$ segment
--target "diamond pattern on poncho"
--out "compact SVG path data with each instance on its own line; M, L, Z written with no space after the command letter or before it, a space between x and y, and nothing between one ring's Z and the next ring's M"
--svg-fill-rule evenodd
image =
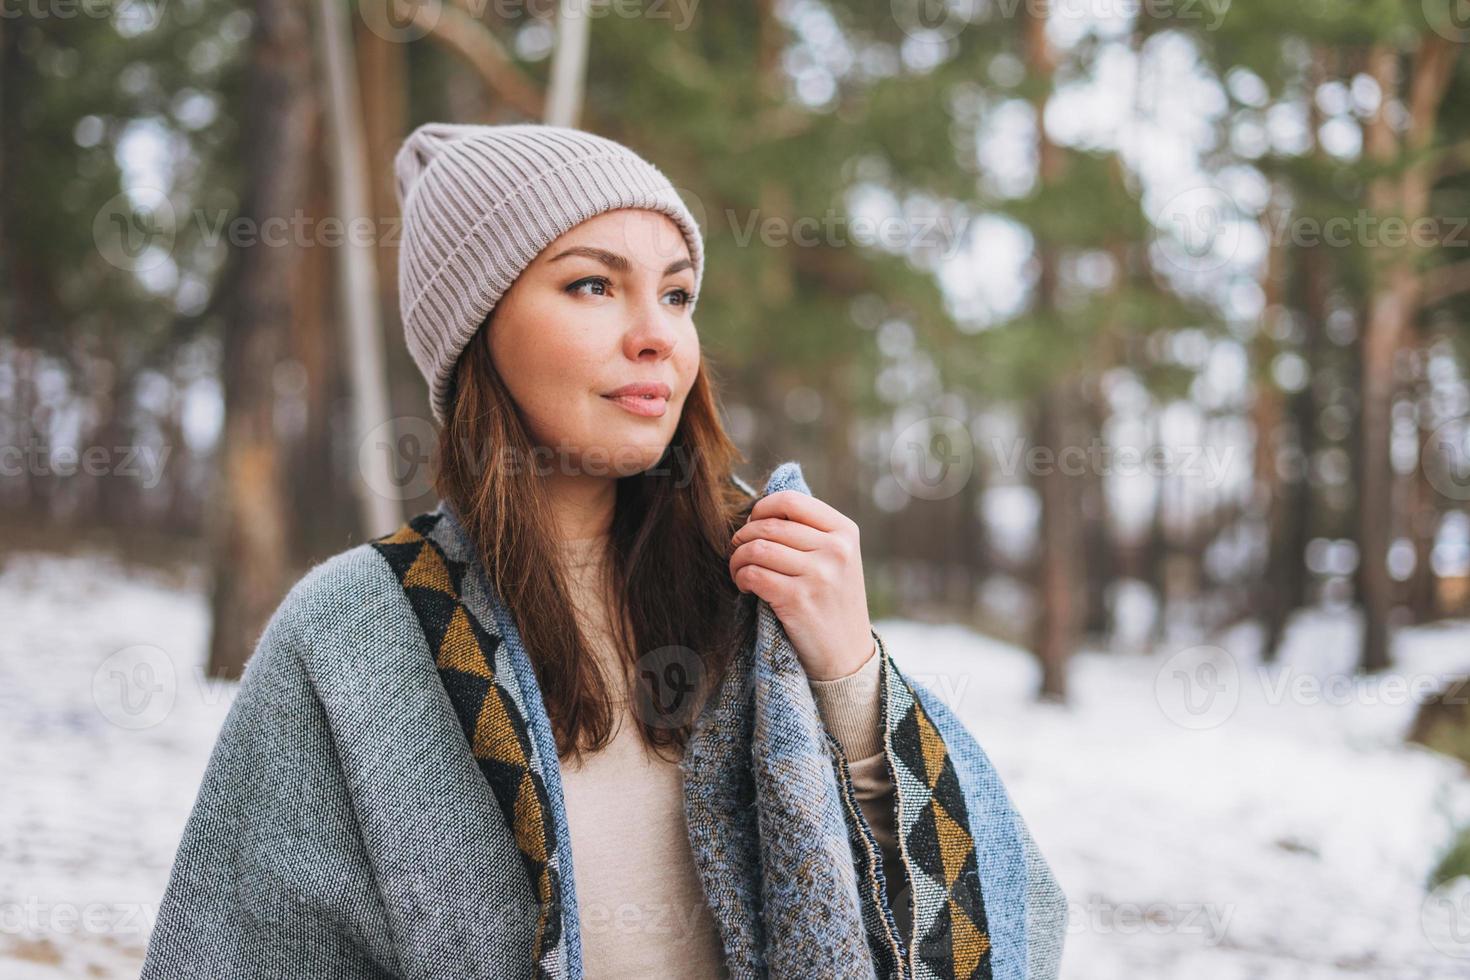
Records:
M882 683L889 757L896 783L899 812L899 836L914 900L915 977L919 980L931 978L992 978L991 947L975 847L963 790L943 739L914 694L879 647L885 659Z
M420 623L441 678L473 754L512 830L539 905L535 953L538 977L555 975L552 965L561 937L562 892L559 874L550 860L556 849L556 834L544 781L535 764L528 726L508 691L502 686L496 658L503 644L500 634L486 629L461 601L466 564L449 558L430 536L442 515L427 512L417 516L391 534L372 540L371 545L384 556L401 584Z
M884 892L897 893L897 883L862 890L863 920L879 976L908 980L992 980L992 948L984 905L975 843L969 828L969 815L962 787L942 736L888 655L881 637L875 633L882 661L880 685L885 753L897 790L897 829L902 861L911 884L913 949L905 949ZM879 847L859 805L847 761L839 743L829 732L827 736L844 799L851 842L862 881L883 882Z

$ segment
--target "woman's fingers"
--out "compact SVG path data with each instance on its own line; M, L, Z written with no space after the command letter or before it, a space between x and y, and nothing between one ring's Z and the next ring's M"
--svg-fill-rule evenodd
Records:
M810 570L812 558L810 553L769 538L759 537L745 542L739 546L731 556L730 569L733 578L745 565L754 565L787 576L798 576Z
M732 538L732 544L737 547L756 538L763 538L778 542L801 551L816 551L823 545L825 532L800 522L779 518L769 517L750 521L736 531Z
M847 529L853 522L830 505L811 495L792 490L786 490L770 494L757 501L751 510L750 521L770 517L783 518L806 524L820 531L832 532Z

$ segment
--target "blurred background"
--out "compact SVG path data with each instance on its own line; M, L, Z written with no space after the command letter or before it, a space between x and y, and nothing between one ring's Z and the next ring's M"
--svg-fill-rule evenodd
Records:
M709 249L697 321L749 479L798 458L815 493L860 523L872 615L895 659L959 710L999 768L1071 902L1065 978L1409 978L1470 977L1470 98L1470 0L900 0L856 4L834 0L3 0L0 4L0 817L0 976L24 978L135 976L183 824L239 673L271 611L310 566L429 508L434 425L398 323L393 155L407 131L427 120L572 124L626 143L666 172L702 223Z

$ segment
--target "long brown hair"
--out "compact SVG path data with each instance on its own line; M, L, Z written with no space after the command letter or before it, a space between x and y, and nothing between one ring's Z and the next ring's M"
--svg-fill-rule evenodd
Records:
M729 576L730 538L748 517L755 500L730 479L742 455L725 432L717 409L716 382L703 358L671 443L658 463L645 472L618 479L609 564L614 605L613 636L625 663L638 664L630 703L646 746L684 748L699 706L716 685L752 624L753 596L741 594ZM439 437L435 490L454 505L491 581L512 615L535 670L561 758L598 750L611 741L614 718L607 680L577 623L554 547L558 536L544 481L535 473L536 446L511 395L492 363L487 328L483 324L456 364L452 404Z

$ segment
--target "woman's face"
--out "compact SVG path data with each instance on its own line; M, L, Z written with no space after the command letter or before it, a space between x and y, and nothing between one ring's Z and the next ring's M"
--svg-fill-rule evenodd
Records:
M640 208L601 213L569 230L541 251L500 300L488 326L491 359L525 418L535 444L552 454L535 462L541 473L549 465L556 474L625 477L656 465L671 442L700 362L699 340L690 310L695 279L686 242L670 217ZM612 396L627 385L651 385L667 397Z

